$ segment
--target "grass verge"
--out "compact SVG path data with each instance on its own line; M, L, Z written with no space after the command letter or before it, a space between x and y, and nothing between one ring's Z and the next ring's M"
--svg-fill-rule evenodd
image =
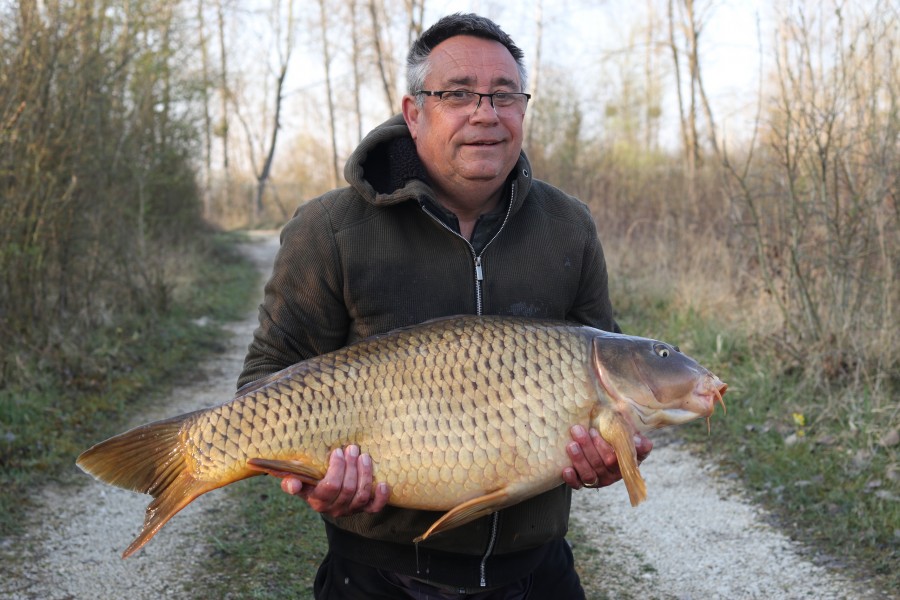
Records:
M237 236L211 233L209 238L198 243L196 256L190 257L190 266L181 276L185 281L170 310L165 314L113 325L93 332L89 344L95 365L88 377L83 372L76 377L64 372L37 371L33 383L25 388L8 387L0 390L0 538L21 533L30 490L47 480L65 477L75 472L74 461L88 440L99 440L120 431L130 411L126 410L129 405L161 394L203 357L221 349L221 323L241 317L259 290L259 274L234 248Z
M204 565L198 571L206 574L198 584L198 598L249 599L272 599L291 598L299 600L311 600L314 580L317 569L327 550L327 543L321 519L305 502L282 492L276 479L271 477L256 477L225 488L230 506L239 506L232 517L219 528L219 534L212 538L213 548Z
M739 473L750 493L776 517L781 527L794 539L805 544L813 559L828 566L842 567L889 590L900 589L900 484L897 443L875 433L897 426L883 421L892 417L866 408L887 403L873 401L873 394L892 394L891 389L874 390L859 382L822 388L800 378L795 371L782 367L762 343L716 326L691 312L673 313L666 302L636 303L632 297L619 321L626 331L675 343L729 383L726 416L717 410L710 433L688 428L679 433L710 459L719 461L727 470Z

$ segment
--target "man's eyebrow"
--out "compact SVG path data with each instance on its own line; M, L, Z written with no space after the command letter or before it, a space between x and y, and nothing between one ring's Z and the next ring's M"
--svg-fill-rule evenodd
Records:
M477 83L476 79L470 76L462 76L448 79L445 85L448 86L456 86L469 87L474 85ZM516 88L517 82L507 77L497 77L491 81L492 87L505 87Z
M459 77L448 79L446 85L450 86L454 85L459 86L470 86L475 83L475 79L471 77L467 76Z

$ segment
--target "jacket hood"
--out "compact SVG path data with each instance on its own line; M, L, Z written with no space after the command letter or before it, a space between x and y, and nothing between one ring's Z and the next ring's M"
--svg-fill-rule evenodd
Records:
M414 142L402 114L397 114L378 126L367 135L348 159L344 171L345 179L361 196L374 205L386 206L406 201L427 199L435 203L436 197L428 182L427 173L417 154ZM520 152L520 157L509 178L516 183L518 190L513 211L517 210L518 206L528 194L532 179L531 167L524 152Z

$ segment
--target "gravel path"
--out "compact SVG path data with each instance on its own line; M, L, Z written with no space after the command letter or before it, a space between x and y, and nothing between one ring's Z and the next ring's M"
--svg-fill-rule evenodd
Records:
M602 556L603 572L596 575L593 588L611 599L707 600L712 598L734 600L845 600L884 600L897 597L817 564L815 552L804 548L770 525L774 520L750 501L741 487L666 435L656 443L653 451L641 468L648 486L648 499L636 508L631 508L624 486L620 482L608 490L580 492L573 495L573 519L588 532Z
M649 499L638 508L630 508L623 484L597 492L586 490L575 494L573 517L586 534L575 554L597 552L603 569L587 582L597 598L649 600L768 599L865 600L890 597L817 565L803 549L767 523L772 520L750 502L738 486L677 444L661 439L642 470L648 484ZM95 482L84 485L52 485L42 490L29 532L20 539L0 541L0 599L97 600L202 597L202 592L192 588L192 567L210 551L202 546L215 522L230 510L221 493L213 492L187 507L141 551L126 561L119 556L139 529L149 498ZM242 321L232 324L226 352L201 366L195 384L179 387L168 399L134 417L134 425L216 404L231 397L256 318L255 309ZM267 235L244 247L264 274L270 272L278 236Z
M205 543L210 526L220 513L229 509L222 501L224 494L214 491L186 507L143 549L127 560L121 560L120 555L139 531L149 497L93 481L84 484L85 476L80 476L77 485L48 486L41 491L28 533L22 538L0 542L0 599L101 600L203 597L202 593L191 592L193 566L209 551L197 545ZM242 320L229 325L225 351L200 366L192 384L178 387L171 395L133 417L132 426L218 404L231 398L257 318L255 308ZM242 246L261 271L269 275L278 246L278 235L260 235L255 242Z

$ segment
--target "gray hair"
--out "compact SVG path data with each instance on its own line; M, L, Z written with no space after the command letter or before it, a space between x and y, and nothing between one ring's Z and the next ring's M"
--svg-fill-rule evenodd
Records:
M506 47L516 62L521 86L520 91L525 91L527 83L527 73L524 61L524 53L498 25L489 19L471 13L467 14L457 13L442 18L422 34L413 44L407 56L407 92L411 95L424 88L426 78L430 71L429 55L435 46L452 37L460 35L468 35L495 41ZM415 101L420 107L425 100L420 95Z

